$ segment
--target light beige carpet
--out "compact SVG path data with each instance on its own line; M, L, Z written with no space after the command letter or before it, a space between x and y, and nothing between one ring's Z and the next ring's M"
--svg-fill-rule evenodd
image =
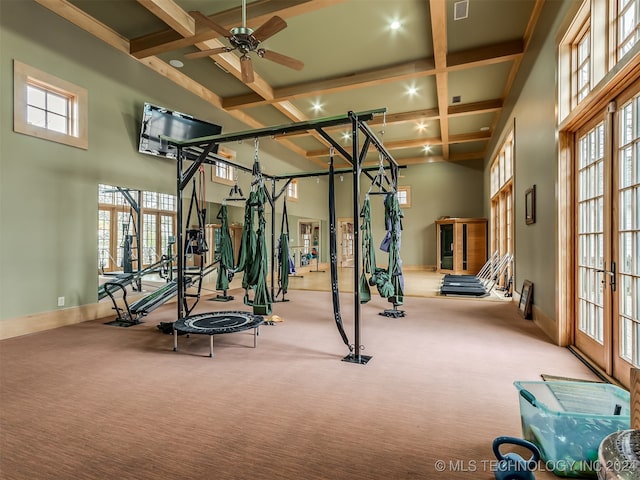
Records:
M408 316L397 319L377 315L388 303L378 298L362 307L361 332L362 353L374 357L366 366L340 361L349 352L336 331L329 292L290 291L290 302L274 304L274 311L284 322L261 328L257 349L249 332L216 336L214 359L208 358L209 342L206 336L179 337L179 352L172 351L173 338L156 330L157 322L175 320L175 303L159 308L140 325L127 328L107 326L96 320L0 342L0 477L4 480L177 480L290 480L493 479L491 441L498 435L521 435L516 380L538 380L541 372L587 379L591 372L566 349L555 346L529 321L523 320L511 303L408 297L404 306ZM352 343L354 328L351 295L341 296L345 326ZM239 300L224 304L202 300L196 311L246 309ZM556 478L550 473L539 471L536 479Z

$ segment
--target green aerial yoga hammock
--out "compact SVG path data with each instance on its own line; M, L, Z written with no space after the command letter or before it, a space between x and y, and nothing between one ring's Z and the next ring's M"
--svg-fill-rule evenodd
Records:
M234 255L232 239L229 230L228 221L227 206L223 204L216 217L221 220L219 252L219 260L217 272L216 289L226 292L229 286L230 281L233 277L234 273Z
M251 192L245 206L245 221L241 241L237 271L244 271L244 275L242 285L245 290L244 303L253 307L253 313L257 315L269 315L271 311L271 305L272 301L268 292L266 279L267 273L267 252L265 234L266 223L265 216L265 208L266 192L260 182L257 188ZM254 213L256 213L258 224L258 229L254 231ZM249 289L254 289L254 300L249 299Z
M290 268L289 239L289 229L286 205L286 196L283 205L283 213L281 231L279 246L279 278L280 288L278 294L281 292L286 295L288 289Z
M360 215L362 222L361 228L362 232L363 267L359 282L360 298L360 303L367 303L371 298L369 286L376 286L381 297L390 299L395 297L398 291L401 293L400 283L394 281L392 272L396 270L399 260L399 241L394 244L398 246L395 250L393 256L390 250L389 269L380 268L376 266L375 251L371 223L371 209L369 196L367 195L364 200ZM370 274L369 280L366 279L366 274ZM396 289L396 282L398 286Z
M396 305L402 305L404 298L403 288L404 281L402 269L402 261L400 257L401 234L402 226L401 220L403 216L396 193L390 193L386 195L384 203L385 207L385 225L388 231L390 237L389 246L388 274L391 278L391 282L394 292L386 297L388 301Z
M363 263L359 283L360 303L366 303L370 301L371 295L368 281L365 274L372 274L375 266L375 254L371 224L371 212L369 196L367 195L363 203L360 214L362 219L362 223L360 228L362 232L362 241Z

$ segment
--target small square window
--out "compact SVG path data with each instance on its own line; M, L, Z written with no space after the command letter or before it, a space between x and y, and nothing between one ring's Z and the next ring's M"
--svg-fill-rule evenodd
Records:
M298 200L298 184L297 180L292 180L287 187L286 194L287 199L290 199L296 201Z
M401 208L407 208L411 207L411 186L397 186L397 195L399 204Z
M20 133L84 149L88 149L88 95L87 90L22 63L14 60L14 131Z
M237 170L233 165L225 163L218 160L212 169L212 181L228 185L233 185L237 175ZM235 160L236 155L234 151L227 149L223 147L219 147L218 151L218 155L230 161Z

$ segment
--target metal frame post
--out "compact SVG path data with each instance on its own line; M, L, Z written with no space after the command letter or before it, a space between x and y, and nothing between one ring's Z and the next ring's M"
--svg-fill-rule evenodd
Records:
M373 357L366 355L361 355L362 347L360 337L360 315L361 311L359 286L360 268L361 245L360 238L360 188L361 160L359 152L359 121L357 115L349 113L352 120L352 165L353 173L352 177L353 195L354 243L354 340L354 348L350 354L343 358L343 361L361 364L366 364Z

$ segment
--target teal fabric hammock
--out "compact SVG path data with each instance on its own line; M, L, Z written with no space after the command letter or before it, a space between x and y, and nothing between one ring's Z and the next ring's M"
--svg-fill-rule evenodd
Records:
M233 277L235 273L233 244L228 223L228 219L227 206L223 204L220 209L217 215L217 219L221 221L218 265L217 272L216 289L226 292Z
M270 315L272 301L267 288L267 250L265 234L266 223L265 216L265 210L266 192L261 182L256 189L251 192L245 206L244 226L242 234L237 271L243 271L244 275L242 285L245 290L244 303L253 307L253 313L257 315ZM249 292L252 288L254 292L253 301L249 297ZM257 230L254 230L254 217L257 217Z

